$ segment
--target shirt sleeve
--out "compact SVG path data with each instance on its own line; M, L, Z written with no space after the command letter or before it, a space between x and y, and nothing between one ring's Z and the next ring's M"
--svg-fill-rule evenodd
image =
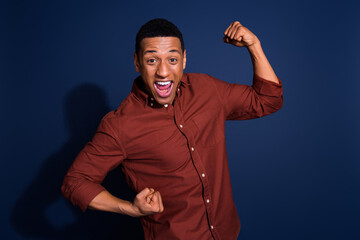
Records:
M120 143L119 139L110 123L104 118L101 122L93 138L83 149L78 155L66 174L61 188L63 195L71 201L75 205L80 207L82 211L85 211L93 198L106 189L101 184L108 172L117 167L125 157L125 153Z
M215 79L215 87L223 106L225 116L227 120L240 120L257 118L265 116L275 112L281 108L283 104L283 90L281 81L279 78L279 83L272 82L264 79L254 74L253 79L253 84L252 86L237 84L232 84Z

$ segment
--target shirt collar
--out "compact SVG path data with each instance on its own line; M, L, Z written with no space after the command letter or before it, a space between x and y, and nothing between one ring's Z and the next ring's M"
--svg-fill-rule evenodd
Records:
M145 89L145 86L143 80L141 76L138 76L134 81L132 88L132 92L138 100L139 100L144 103L144 107L149 106L157 108L162 107L164 106L157 103L157 102L153 100L152 96L147 93ZM184 73L180 81L180 83L178 89L180 89L177 95L181 94L181 88L185 88L189 85L190 85L187 74L185 73Z

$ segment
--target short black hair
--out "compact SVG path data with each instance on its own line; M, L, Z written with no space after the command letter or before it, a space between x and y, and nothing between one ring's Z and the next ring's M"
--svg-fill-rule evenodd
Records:
M142 26L138 32L136 36L136 43L135 48L136 54L138 54L140 49L140 45L141 41L145 38L160 37L176 37L180 40L182 49L184 52L184 43L182 34L178 28L171 22L165 19L161 18L157 18L149 21Z

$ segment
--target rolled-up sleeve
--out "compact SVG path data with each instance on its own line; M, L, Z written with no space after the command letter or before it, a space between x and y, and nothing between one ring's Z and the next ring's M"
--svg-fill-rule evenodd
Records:
M93 198L105 189L101 184L108 172L114 169L122 162L125 157L125 152L122 147L120 139L112 126L113 124L108 118L104 117L99 126L93 138L83 149L78 155L65 176L61 189L64 197L70 200L75 205L81 208L84 212Z
M281 108L283 104L283 90L281 81L279 78L279 83L272 82L262 78L254 74L253 79L253 84L252 86L237 84L230 84L216 79L216 89L218 93L224 109L224 113L227 120L242 120L262 117L275 112Z

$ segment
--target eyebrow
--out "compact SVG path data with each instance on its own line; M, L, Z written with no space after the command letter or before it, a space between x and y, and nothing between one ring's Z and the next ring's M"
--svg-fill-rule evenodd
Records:
M148 50L144 52L144 55L148 53L154 53L158 51L155 50Z
M179 50L173 49L175 50L171 50L168 52L176 52L180 54L181 54Z
M158 51L154 50L148 50L144 52L144 56L145 55L149 53L155 53ZM181 55L180 51L176 49L171 50L169 52L171 53L176 52L180 54Z

